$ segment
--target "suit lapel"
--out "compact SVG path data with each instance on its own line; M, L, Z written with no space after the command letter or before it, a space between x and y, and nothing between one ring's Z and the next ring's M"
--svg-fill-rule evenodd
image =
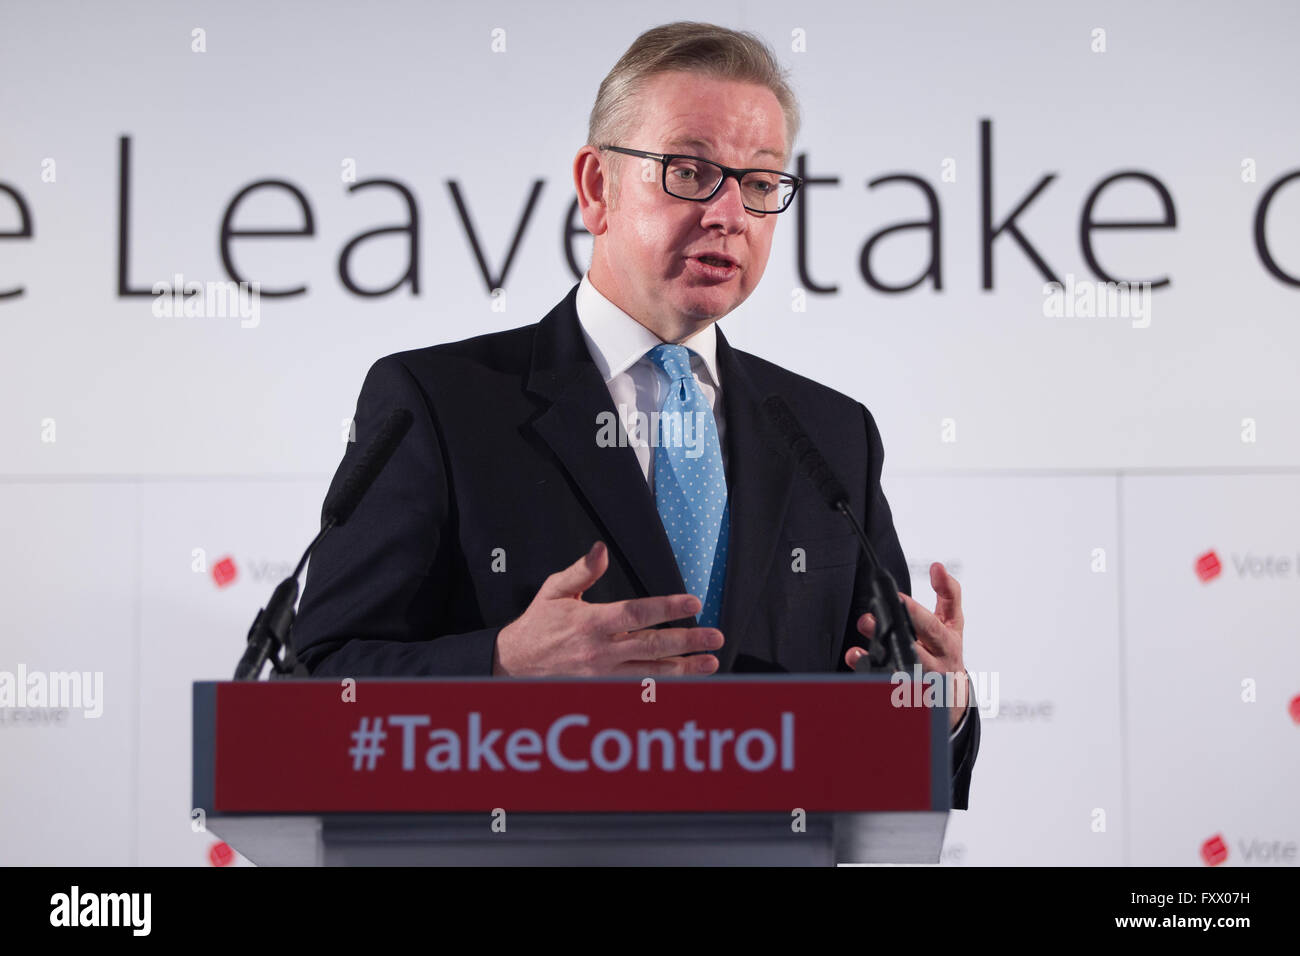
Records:
M606 544L622 556L648 596L682 593L685 588L655 503L631 446L601 447L597 442L600 412L615 413L611 396L588 351L576 316L576 286L538 325L527 389L552 403L531 425L556 455L607 531Z
M774 557L789 502L794 473L793 459L779 451L759 404L765 396L750 374L741 355L729 346L719 327L717 331L717 359L725 415L728 452L728 487L730 514L729 548L720 627L727 639L720 653L720 671L731 671L755 606L761 603L762 595Z

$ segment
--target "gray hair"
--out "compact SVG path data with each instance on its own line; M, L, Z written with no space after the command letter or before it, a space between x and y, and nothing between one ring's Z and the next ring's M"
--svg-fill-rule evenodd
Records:
M780 104L785 119L787 155L792 151L801 121L797 99L772 49L757 35L702 22L680 21L652 28L638 36L601 83L589 119L588 144L594 147L619 143L637 127L639 118L638 98L650 77L667 72L688 72L719 79L753 83L770 88ZM611 199L617 191L617 164L612 165L610 176Z

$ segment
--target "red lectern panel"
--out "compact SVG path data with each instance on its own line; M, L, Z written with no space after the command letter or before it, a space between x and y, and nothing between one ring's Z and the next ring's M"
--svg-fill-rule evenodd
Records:
M195 684L195 803L215 813L444 812L503 809L522 812L698 812L946 810L949 785L946 710L896 704L898 691L886 678L821 676L658 680L652 690L638 680L360 680L353 685L324 680Z

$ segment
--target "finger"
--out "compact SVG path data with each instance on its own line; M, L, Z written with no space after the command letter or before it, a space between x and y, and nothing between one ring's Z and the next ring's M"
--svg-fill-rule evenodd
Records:
M931 567L931 585L937 596L935 614L949 626L961 632L964 627L964 617L961 605L961 588L959 583L940 562L935 562Z
M899 597L909 614L918 643L923 645L925 649L941 657L946 657L953 651L958 649L957 638L938 618L909 596L899 591Z
M615 646L623 661L664 659L680 655L719 650L725 641L721 631L713 628L701 627L652 629L636 631L618 639Z
M940 670L940 660L927 650L918 642L913 645L918 661L922 666L922 671ZM868 652L865 648L854 646L848 649L845 654L845 662L850 668L857 669L857 663L867 656ZM874 617L867 613L858 622L859 630L868 640L873 636L875 627Z
M695 617L701 609L702 604L698 597L690 594L679 594L629 599L601 604L591 604L593 626L602 634L613 635L636 631L661 623Z
M868 643L874 635L876 624L874 615L868 612L861 615L856 622L857 631ZM845 654L845 663L854 670L859 660L867 655L867 651L863 647L853 646L848 649Z
M604 542L597 540L585 555L569 566L548 576L543 582L537 593L537 597L546 599L571 598L579 597L603 575L608 567L608 552Z
M626 661L614 667L612 673L617 675L656 676L685 676L711 674L719 668L718 658L712 655L701 654L699 655L669 657L656 660L644 660Z

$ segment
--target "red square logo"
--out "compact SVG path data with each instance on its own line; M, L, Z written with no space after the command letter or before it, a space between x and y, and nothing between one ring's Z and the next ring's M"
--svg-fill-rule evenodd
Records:
M213 565L212 572L213 580L219 588L223 588L233 582L237 574L236 566L232 557L226 556Z
M234 851L228 844L223 841L217 841L209 848L208 855L208 859L210 864L215 867L222 867L231 865L234 861Z
M1288 709L1290 715L1294 722L1300 725L1300 695L1297 695L1290 701Z
M1207 582L1217 577L1222 572L1222 565L1214 550L1209 550L1196 560L1195 568L1197 575L1202 582Z
M1214 866L1219 865L1228 858L1228 848L1220 833L1216 835L1204 842L1200 850L1202 858L1207 865Z

